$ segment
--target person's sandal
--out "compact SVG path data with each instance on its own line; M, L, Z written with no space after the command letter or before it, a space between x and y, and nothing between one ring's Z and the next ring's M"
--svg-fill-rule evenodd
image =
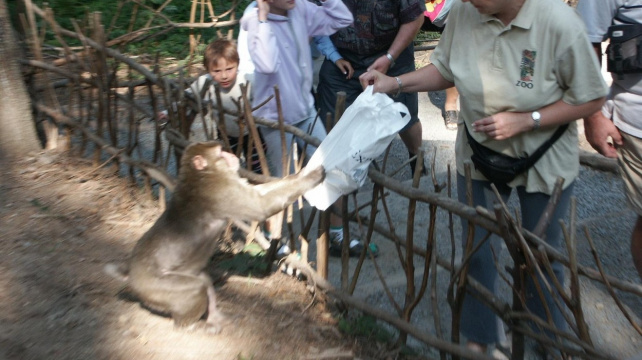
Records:
M450 130L456 130L458 126L459 113L460 112L455 110L451 110L449 111L445 111L445 114L444 119L446 128Z

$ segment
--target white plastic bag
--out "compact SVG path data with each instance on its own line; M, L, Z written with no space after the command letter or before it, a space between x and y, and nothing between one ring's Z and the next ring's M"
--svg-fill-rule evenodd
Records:
M407 108L404 104L395 102L385 94L379 93L373 94L373 87L369 86L346 110L333 129L322 142L309 161L306 168L313 169L322 164L326 172L325 181L304 194L306 200L312 205L321 210L325 210L341 196L352 192L364 183L370 162L383 152L395 136L410 120L410 115Z

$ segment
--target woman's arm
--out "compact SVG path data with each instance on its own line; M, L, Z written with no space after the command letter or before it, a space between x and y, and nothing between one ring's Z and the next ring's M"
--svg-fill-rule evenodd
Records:
M422 68L396 77L401 81L401 86L397 81L395 77L389 77L376 70L371 70L365 73L360 76L360 82L364 88L370 85L374 85L374 92L380 92L394 95L400 92L412 93L413 92L445 90L455 85L453 83L445 79L432 63Z
M474 132L482 132L494 139L501 140L506 139L521 133L530 131L534 129L535 123L532 117L532 112L502 112L476 121L471 125ZM557 126L586 117L594 113L600 109L605 100L604 96L579 105L570 105L561 100L537 110L541 114L540 127Z

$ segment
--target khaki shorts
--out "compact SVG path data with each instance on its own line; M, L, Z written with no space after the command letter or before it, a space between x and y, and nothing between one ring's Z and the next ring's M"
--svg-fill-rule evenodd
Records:
M623 145L618 148L618 160L620 171L625 187L628 200L633 209L638 215L642 216L642 139L636 137L622 132Z

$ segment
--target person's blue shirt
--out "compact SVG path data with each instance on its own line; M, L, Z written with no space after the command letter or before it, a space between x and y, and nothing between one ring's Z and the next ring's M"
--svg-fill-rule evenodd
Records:
M342 57L332 42L329 36L313 36L313 41L318 51L328 59L334 63L338 60L342 58Z

